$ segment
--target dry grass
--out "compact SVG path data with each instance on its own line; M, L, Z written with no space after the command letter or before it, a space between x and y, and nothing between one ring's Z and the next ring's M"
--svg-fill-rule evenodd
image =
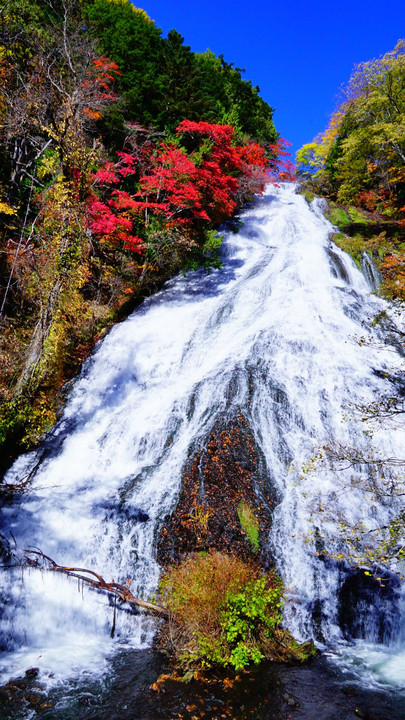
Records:
M181 615L197 632L214 633L219 624L221 609L225 601L227 594L232 593L244 588L247 583L259 576L259 570L236 558L219 552L215 552L204 555L192 555L179 565L171 568L161 581L160 590L162 598L166 603L170 600L170 611L173 617L177 618Z

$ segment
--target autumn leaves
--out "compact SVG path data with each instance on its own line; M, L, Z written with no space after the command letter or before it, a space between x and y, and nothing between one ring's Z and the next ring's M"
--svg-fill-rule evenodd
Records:
M192 243L205 244L207 230L230 218L236 207L256 194L262 193L269 178L270 168L287 176L291 172L281 140L267 150L252 140L238 141L233 126L183 120L172 137L160 138L145 137L145 133L135 133L129 138L125 152L117 153L117 163L109 161L94 174L93 190L89 199L89 228L102 240L121 243L124 248L142 254L146 251L151 230L166 233L175 228Z

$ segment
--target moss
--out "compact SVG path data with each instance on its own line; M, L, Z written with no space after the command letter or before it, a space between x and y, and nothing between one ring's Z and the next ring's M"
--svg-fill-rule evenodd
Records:
M332 224L340 228L341 232L334 233L332 238L335 243L352 257L359 269L361 269L361 260L364 252L368 252L372 257L376 254L381 256L388 252L386 248L382 249L381 244L382 242L381 235L373 235L373 225L377 228L379 225L378 221L369 214L358 208L351 206L347 208L343 208L331 202L326 216Z
M379 221L370 214L359 208L352 206L346 207L342 207L333 202L330 202L326 216L332 224L349 233L350 234L355 234L356 232L367 231L373 225L378 225Z
M331 201L328 210L325 215L340 231L333 234L332 238L335 243L352 257L357 266L361 269L363 253L368 253L377 268L381 272L383 279L379 289L380 294L390 299L394 298L404 301L405 292L403 256L405 247L403 226L396 220L384 219L380 214L370 212L361 208L352 206L342 207Z
M344 230L351 223L351 219L349 217L347 213L343 208L339 207L334 203L330 203L329 208L326 214L327 219L334 225Z
M245 532L250 543L256 552L259 548L259 522L250 505L243 501L240 502L238 509L238 515L242 528Z
M332 239L336 245L346 252L352 257L359 269L361 269L361 257L364 250L364 241L361 236L351 237L348 236L343 233L334 233Z
M360 209L349 205L348 212L349 216L352 222L361 224L370 225L378 221L373 220L372 216L368 215Z
M316 196L314 193L307 189L304 188L300 190L301 195L304 197L308 204L309 204L314 200Z

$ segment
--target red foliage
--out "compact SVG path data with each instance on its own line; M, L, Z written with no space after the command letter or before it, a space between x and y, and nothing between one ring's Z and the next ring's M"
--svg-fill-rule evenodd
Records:
M371 212L375 211L379 199L376 193L370 190L371 191L364 191L358 194L356 198L356 204L362 207Z
M200 217L202 212L201 201L196 182L196 166L183 150L170 143L161 143L160 148L160 153L153 158L149 173L140 177L140 188L136 195L143 198L144 207L151 207L151 201L157 214L161 214L171 221L175 219L184 224Z
M132 228L132 221L121 214L114 213L110 206L112 203L104 203L92 192L88 202L88 223L89 227L95 235L101 236L103 240L113 241L113 243L122 242L124 248L142 254L144 249L142 239L131 234Z
M120 179L117 173L115 165L111 162L107 162L106 164L95 173L94 178L100 185L111 183L118 183Z
M279 138L276 144L270 145L270 148L273 155L271 162L271 167L270 180L276 184L279 182L294 182L296 179L296 168L290 159L291 155L286 148L292 145L290 142L283 139L284 138Z
M383 284L384 292L394 298L398 298L403 302L405 299L405 259L402 254L398 252L399 253L390 253L384 257L381 267L382 274L384 279Z
M132 234L133 222L146 226L151 214L167 227L175 225L193 228L209 223L217 225L230 217L238 204L255 194L262 194L268 180L290 180L294 179L292 163L288 160L287 143L281 139L272 147L270 160L264 148L254 141L239 146L234 143L235 132L233 126L183 120L175 131L182 145L172 141L161 141L155 149L150 145L119 153L117 164L107 163L94 174L94 181L104 193L110 187L109 198L104 203L94 193L89 203L90 227L93 232L114 241L121 240L126 248L142 252L142 239ZM133 175L137 185L136 191L131 193L122 189L110 188Z
M396 278L399 272L403 282L405 279L405 260L402 255L390 253L385 256L381 268L383 273L385 277Z
M95 120L100 118L102 114L102 109L111 102L115 102L118 97L116 93L113 89L113 85L117 77L120 73L117 64L113 61L106 57L98 57L93 60L91 65L82 84L84 93L88 104L83 109L83 114L89 118Z

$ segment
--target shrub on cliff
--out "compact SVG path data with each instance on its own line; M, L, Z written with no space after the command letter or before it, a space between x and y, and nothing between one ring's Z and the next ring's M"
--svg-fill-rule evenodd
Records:
M165 650L184 668L192 666L206 667L219 666L230 666L239 671L251 663L257 664L266 657L277 660L296 659L304 660L309 648L300 647L287 632L281 629L281 613L283 589L281 581L273 570L263 575L259 567L223 553L215 552L207 554L196 554L190 556L178 566L173 566L163 577L160 584L161 603L169 610L169 619L162 628L161 643Z

